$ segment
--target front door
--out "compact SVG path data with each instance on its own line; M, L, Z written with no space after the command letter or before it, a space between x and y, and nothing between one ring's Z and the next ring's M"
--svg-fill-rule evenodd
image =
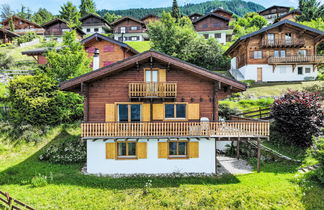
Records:
M262 82L263 78L262 73L262 68L260 67L258 68L257 69L257 82Z

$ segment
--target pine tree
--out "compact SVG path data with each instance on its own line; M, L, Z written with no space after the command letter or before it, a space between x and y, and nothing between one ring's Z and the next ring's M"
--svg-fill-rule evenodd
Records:
M0 16L2 20L4 20L12 16L13 14L14 16L14 13L11 9L10 5L8 4L2 4L1 7L1 12Z
M54 18L53 14L44 8L41 8L33 15L32 20L33 21L36 23L41 25L47 22L48 22Z
M302 13L302 15L298 17L297 18L298 21L309 21L314 20L318 18L323 18L324 16L324 4L321 4L321 2L316 0L299 0L299 8Z
M60 15L60 19L61 18L67 21L69 26L72 27L78 27L82 24L81 23L79 20L80 18L80 14L76 6L74 6L69 0L67 3L62 6L61 5L61 10L59 11Z
M88 14L93 13L91 14L96 14L96 8L95 4L93 0L81 0L80 10L81 16L82 17Z
M174 17L177 21L179 20L181 16L179 6L178 8L177 0L173 0L172 9L172 17Z

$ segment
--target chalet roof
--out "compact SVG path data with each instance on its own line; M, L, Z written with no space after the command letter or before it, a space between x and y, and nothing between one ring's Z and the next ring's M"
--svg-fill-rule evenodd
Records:
M68 25L68 23L64 20L59 18L55 18L57 19L54 19L42 25L43 28L47 28L54 24L59 23L57 22L65 23L67 26L68 27L70 28ZM78 33L83 35L87 34L80 29L81 28L73 27L75 28L71 28L73 29L77 30Z
M233 13L229 11L222 8L218 8L212 11L213 13L219 11L226 13L230 15L233 15Z
M236 80L214 72L210 71L206 69L184 61L179 59L154 50L150 50L130 57L99 69L90 72L80 76L61 83L60 88L61 90L72 91L76 91L81 88L81 84L85 82L89 82L97 80L107 76L115 72L118 72L135 66L143 61L148 62L152 59L153 60L157 60L168 65L177 67L182 69L204 77L213 80L226 84L233 87L236 91L242 91L246 89L246 85Z
M133 17L127 16L125 16L117 20L112 23L111 24L111 25L115 25L125 20L129 19L139 23L140 24L144 25L146 24L142 21Z
M12 37L19 37L20 35L9 30L2 28L0 28L0 32L7 34L8 34Z
M111 25L105 20L107 19L102 18L102 17L92 13L91 13L89 14L88 14L80 18L79 20L82 22L86 19L90 17L94 17L101 20L102 21L108 25Z
M153 14L149 14L147 15L142 18L141 17L141 21L145 21L144 20L151 17L160 18L159 16Z
M293 9L295 10L292 10L289 12L278 17L278 19L284 18L285 17L291 14L295 14L300 15L303 13L298 9Z
M15 15L14 15L10 17L1 22L2 25L6 24L11 18L19 19L20 20L35 26L39 28L42 28L42 26L38 25L38 24L28 20Z
M198 20L193 21L194 24L201 21L202 20L208 17L215 17L221 19L223 19L225 21L229 21L230 19L213 13L209 13L205 15L197 19Z
M322 36L324 36L324 32L320 30L303 25L289 20L283 20L266 27L265 27L259 30L246 35L242 36L232 45L230 47L224 54L227 55L231 52L237 47L240 42L251 37L255 36L272 29L282 25L291 25L298 28L318 34Z
M30 55L28 56L35 55L42 55L42 54L51 50L54 49L57 51L59 51L63 48L61 47L46 47L42 48L36 48L34 49L21 52L22 55Z
M274 5L270 7L258 12L260 14L266 11L276 8L281 8L288 9L289 11L290 7L282 6Z
M128 49L135 54L138 54L139 52L135 50L135 49L131 47L127 44L108 37L98 33L96 33L82 40L81 41L82 44L84 44L89 41L95 39L101 39L106 41L109 42L116 44L124 48Z
M197 16L201 16L199 17L203 16L203 15L199 13L193 13L188 16L188 17Z

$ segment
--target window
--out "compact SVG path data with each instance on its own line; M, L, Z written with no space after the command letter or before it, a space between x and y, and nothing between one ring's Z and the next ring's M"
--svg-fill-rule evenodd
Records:
M262 59L262 51L254 51L253 55L254 53L254 59Z
M311 68L307 67L309 68L305 68L305 73L309 74L310 72L311 74Z
M307 53L306 50L298 50L298 56L306 56Z
M91 29L89 28L86 29L87 32L91 32Z
M285 57L285 51L284 50L280 50L279 52L279 50L275 50L274 53L274 57Z
M132 26L131 25L130 30L138 30L138 27L136 26Z
M136 157L136 142L121 142L117 143L117 151L118 157L124 157L122 158L132 157L132 158Z
M100 30L98 28L94 28L94 32L98 32Z
M217 27L221 27L221 24L217 23L213 25L215 26L213 27L219 28Z
M209 38L209 34L203 34L204 38L207 39Z
M168 119L185 119L186 117L186 104L165 104L165 118Z
M158 70L146 70L145 73L145 81L148 82L158 82Z
M139 36L134 36L130 37L132 41L136 41L139 40Z
M208 24L204 24L203 23L202 28L208 28Z
M274 44L275 40L275 35L273 33L269 33L268 35L267 33L268 43L273 44Z
M219 33L215 33L215 38L221 38L221 34Z
M303 73L303 67L298 67L298 75L302 75Z
M141 104L118 104L118 118L120 122L137 122L141 121Z
M232 35L228 35L227 33L226 38L226 42L231 42L232 38Z
M126 33L126 27L120 27L120 33Z
M291 41L292 37L291 33L285 33L285 40L287 41Z
M188 153L187 151L188 149L188 142L180 141L174 142L176 141L172 142L173 141L169 142L169 156L175 156L173 157L177 156L177 157L181 156L186 157Z

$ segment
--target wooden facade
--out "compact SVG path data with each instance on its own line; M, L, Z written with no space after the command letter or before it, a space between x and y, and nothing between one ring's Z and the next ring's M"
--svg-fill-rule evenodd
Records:
M15 37L19 37L19 35L15 33L5 29L0 29L0 43L4 44L5 43L11 43Z
M22 35L28 32L34 32L39 35L43 35L45 31L41 26L35 23L17 16L13 16L9 18L8 18L1 23L2 24L4 29L11 30L10 26L10 22L12 21L14 26L14 32L17 34Z
M72 30L67 24L67 22L63 20L59 19L55 19L47 23L43 24L43 29L44 27L45 31L44 35L47 36L55 36L59 37L63 36L64 32ZM77 32L78 38L81 39L85 33L81 30L77 28L75 29Z
M193 22L194 27L197 32L208 31L224 30L228 30L229 28L229 19L222 16L211 13L204 16Z
M215 9L212 13L213 13L217 15L225 17L229 19L232 19L233 15L233 13L223 9L219 8Z
M122 32L122 28L125 28L125 33L142 33L146 31L145 23L143 21L130 17L124 17L112 23L113 28L113 32L118 34Z
M142 21L146 24L151 23L149 22L159 21L160 19L160 17L155 15L150 14L148 15L147 15L140 20Z

